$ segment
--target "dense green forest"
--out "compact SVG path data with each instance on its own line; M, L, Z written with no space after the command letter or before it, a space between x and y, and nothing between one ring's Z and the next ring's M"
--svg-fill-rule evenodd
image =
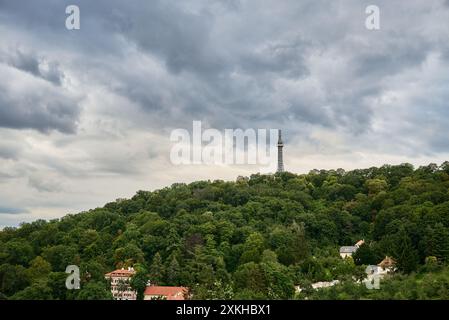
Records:
M103 274L117 268L133 266L138 270L133 286L141 293L147 274L151 282L163 285L181 285L190 287L195 299L449 299L449 161L439 165L432 164L415 169L411 164L348 171L339 170L315 170L299 176L288 172L272 175L255 174L248 178L239 177L236 182L214 181L201 181L188 184L176 184L154 192L140 191L130 199L119 199L100 208L50 221L39 220L16 228L6 228L0 232L0 299L112 299ZM398 271L382 282L379 290L370 290L353 279L363 279L366 265L379 263L387 255L396 259ZM71 264L79 265L81 272L81 290L65 289L65 267ZM339 255L339 247L352 244L361 239L366 241L352 258L344 260ZM311 284L318 281L328 281L339 279L341 284L328 289L312 290ZM295 284L305 289L299 294L295 294Z

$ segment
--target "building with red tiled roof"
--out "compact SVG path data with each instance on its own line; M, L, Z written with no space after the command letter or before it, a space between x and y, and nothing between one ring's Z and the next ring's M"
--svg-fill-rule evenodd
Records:
M135 273L134 269L130 268L126 269L122 268L123 269L118 269L109 273L105 274L105 277L131 277Z
M115 300L136 300L137 294L131 287L129 283L131 278L135 273L134 269L130 268L126 269L122 268L105 274L105 278L110 281L111 285L111 292Z
M146 287L144 294L144 300L185 300L188 293L188 288L184 287L159 286L155 286L151 285Z
M366 242L364 240L360 240L354 245L358 248L360 248L360 246L361 246Z
M388 256L387 256L377 265L383 269L387 270L394 271L394 268L396 264L396 261L390 257Z

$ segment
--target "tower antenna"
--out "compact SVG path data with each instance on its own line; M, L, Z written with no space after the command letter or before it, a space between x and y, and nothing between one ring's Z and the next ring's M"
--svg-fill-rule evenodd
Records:
M283 144L281 134L281 130L279 130L278 133L278 159L277 172L284 172L283 153Z

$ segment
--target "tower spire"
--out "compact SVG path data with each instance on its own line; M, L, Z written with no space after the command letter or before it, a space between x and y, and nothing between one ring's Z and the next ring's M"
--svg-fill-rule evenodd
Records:
M281 130L279 130L278 133L278 158L277 173L282 172L284 171L283 156L283 144L281 134Z

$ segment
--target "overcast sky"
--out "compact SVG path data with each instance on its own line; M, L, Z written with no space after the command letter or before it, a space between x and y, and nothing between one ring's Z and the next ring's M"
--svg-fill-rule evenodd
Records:
M193 120L201 120L204 126L221 130L228 128L283 128L285 168L290 172L305 173L312 169L361 168L409 162L417 166L449 160L449 0L371 0L311 1L287 0L241 0L125 1L0 0L0 228L40 218L49 219L101 206L117 198L130 197L138 190L152 190L180 182L208 179L234 180L238 175L249 175L260 169L253 166L173 166L169 160L171 131L176 128L191 129ZM81 30L65 29L65 7L71 4L79 5L81 13ZM380 7L380 30L372 31L365 28L365 9L370 3Z

